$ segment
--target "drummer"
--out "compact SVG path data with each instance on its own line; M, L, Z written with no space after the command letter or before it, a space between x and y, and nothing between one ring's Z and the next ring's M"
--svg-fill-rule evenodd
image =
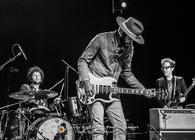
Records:
M29 84L22 84L20 90L23 91L31 91L27 93L31 95L32 95L33 99L29 101L26 105L29 109L30 114L33 114L33 117L42 117L48 115L46 114L50 112L50 109L48 107L48 99L46 94L42 94L42 93L38 91L44 91L41 88L42 83L43 85L44 78L44 74L43 70L39 67L38 66L34 66L30 68L29 69L26 77ZM38 93L39 95L35 94ZM59 98L58 100L60 100Z

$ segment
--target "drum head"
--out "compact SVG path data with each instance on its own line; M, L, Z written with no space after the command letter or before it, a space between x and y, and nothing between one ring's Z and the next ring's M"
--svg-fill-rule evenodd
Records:
M43 137L49 140L59 140L57 139L66 140L73 140L75 139L75 135L72 127L70 123L62 118L58 117L49 117L45 118L39 119L34 122L33 123L29 128L26 135L27 140L39 140L43 139ZM34 127L35 125L36 129L37 127L38 133Z

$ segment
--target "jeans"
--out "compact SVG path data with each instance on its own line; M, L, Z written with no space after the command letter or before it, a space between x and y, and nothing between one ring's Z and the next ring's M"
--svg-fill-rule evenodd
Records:
M91 112L92 130L92 139L95 140L104 140L104 135L105 131L104 124L104 111L106 112L109 119L113 126L113 140L126 140L126 122L123 111L122 106L120 100L107 104L106 102L106 104L99 102L95 102L91 107Z

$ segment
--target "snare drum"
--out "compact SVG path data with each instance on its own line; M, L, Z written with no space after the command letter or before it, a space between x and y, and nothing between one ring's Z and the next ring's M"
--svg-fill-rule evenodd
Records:
M33 122L39 118L46 117L48 116L49 112L47 109L48 108L42 107L41 107L37 106L39 107L34 107L29 110L29 119L32 123Z
M73 117L77 117L81 115L81 114L78 98L76 97L72 97L68 98L68 100L64 101L64 106L63 111L66 111L64 112L68 115L66 116Z
M26 136L26 140L37 140L44 139L44 138L48 140L56 140L60 139L67 140L73 140L75 139L75 135L72 127L70 123L64 119L60 117L56 116L48 116L50 117L46 117L40 118L34 121L32 125L27 129Z

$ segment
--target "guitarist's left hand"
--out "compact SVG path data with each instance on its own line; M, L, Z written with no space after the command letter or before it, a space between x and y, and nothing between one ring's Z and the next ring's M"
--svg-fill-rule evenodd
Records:
M144 95L148 98L152 98L155 97L155 93L156 95L155 90L156 89L143 89L146 90L146 94Z

